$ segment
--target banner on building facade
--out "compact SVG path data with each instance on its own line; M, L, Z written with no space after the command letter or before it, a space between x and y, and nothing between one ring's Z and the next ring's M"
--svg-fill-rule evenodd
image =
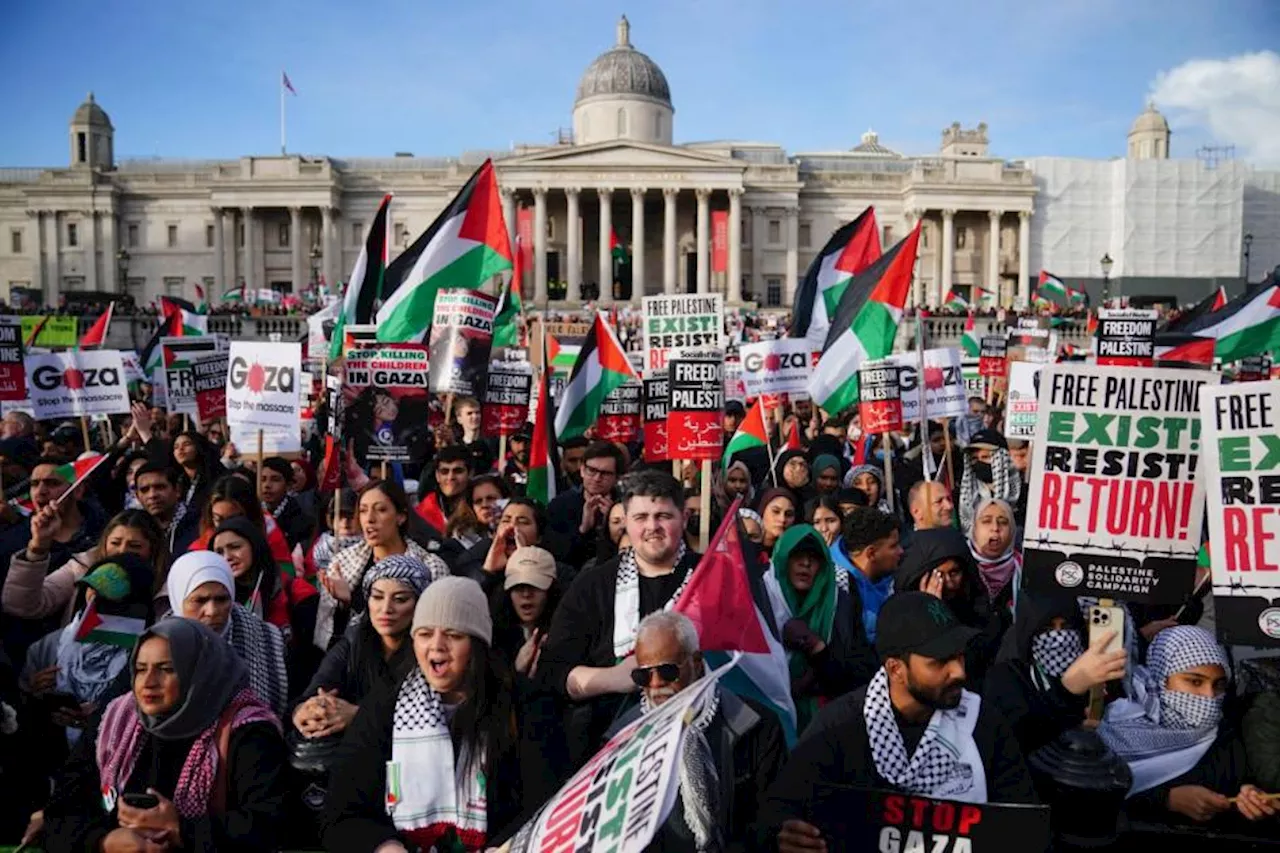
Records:
M712 210L711 215L711 245L712 251L711 264L711 273L727 273L729 212L725 210Z
M436 393L450 393L475 397L483 393L492 344L493 321L498 299L481 291L447 288L440 291L436 297L430 334L430 390Z
M719 294L676 294L643 297L643 323L646 370L665 370L672 349L685 347L708 348L722 347L724 321L723 295Z

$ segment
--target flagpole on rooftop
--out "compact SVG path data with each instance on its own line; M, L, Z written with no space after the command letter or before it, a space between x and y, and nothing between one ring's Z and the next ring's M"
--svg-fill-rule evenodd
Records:
M286 155L286 125L285 82L285 72L282 70L279 86L280 110L280 130L281 152L282 157Z

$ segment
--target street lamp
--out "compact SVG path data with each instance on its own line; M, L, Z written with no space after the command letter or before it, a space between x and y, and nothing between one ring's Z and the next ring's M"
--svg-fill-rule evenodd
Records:
M1243 238L1244 276L1246 288L1249 283L1251 244L1253 241L1253 235L1250 233L1246 233Z
M1109 302L1112 296L1111 292L1110 275L1114 262L1109 253L1105 253L1100 260L1100 265L1104 281L1104 303Z
M127 284L127 276L130 260L130 255L126 248L121 248L116 257L119 274L119 293L128 293Z

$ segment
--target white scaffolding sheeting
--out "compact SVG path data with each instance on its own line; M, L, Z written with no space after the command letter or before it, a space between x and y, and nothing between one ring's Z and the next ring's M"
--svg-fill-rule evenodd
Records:
M1244 194L1244 232L1253 236L1250 247L1250 280L1257 281L1266 273L1280 266L1280 171L1269 171L1253 170L1245 177Z
M1062 158L1037 158L1027 161L1037 178L1036 212L1032 219L1031 266L1066 277L1099 278L1099 259L1106 253L1115 261L1112 276L1188 278L1236 277L1241 274L1244 180L1249 167L1227 162L1212 170L1195 160L1128 160L1096 161Z

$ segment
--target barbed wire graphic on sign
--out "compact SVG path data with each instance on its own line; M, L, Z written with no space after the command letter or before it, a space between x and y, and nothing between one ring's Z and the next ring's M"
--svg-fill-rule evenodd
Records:
M1134 559L1157 556L1161 557L1191 559L1196 555L1194 551L1172 548L1160 548L1144 545L1139 547L1113 539L1110 544L1096 543L1091 539L1081 542L1070 542L1054 540L1047 533L1040 533L1035 540L1035 544L1046 549L1053 548L1077 555L1091 553L1101 556L1111 556L1104 552L1110 551L1119 554L1133 555Z

